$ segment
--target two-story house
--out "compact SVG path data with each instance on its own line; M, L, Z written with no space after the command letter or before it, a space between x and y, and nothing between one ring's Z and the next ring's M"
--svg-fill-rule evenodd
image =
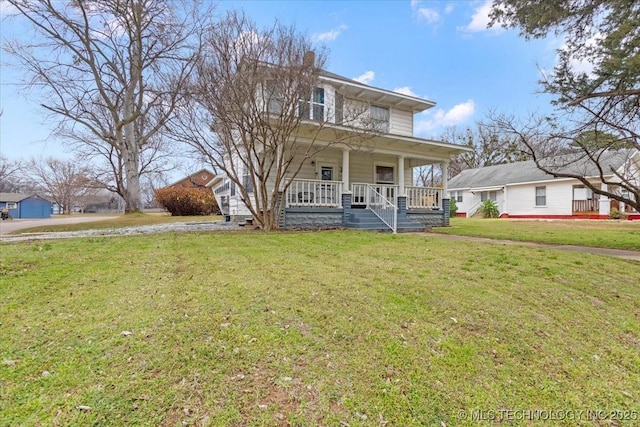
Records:
M326 148L313 157L305 159L299 172L281 196L280 228L321 228L344 227L391 231L422 230L434 226L444 226L449 224L449 208L446 189L447 166L451 156L464 152L466 148L442 142L418 138L413 135L414 115L435 106L434 102L374 87L331 73L323 71L309 99L301 100L297 114L304 116L300 126L314 126L314 122L323 121L327 124L316 132L315 137L321 143L326 141ZM248 218L250 214L234 184L222 174L209 183L224 214L229 218ZM417 187L413 185L413 169L417 167L438 164L443 171L444 183L440 188ZM368 134L363 144L335 143L336 130L358 134L361 128L374 124L376 132ZM348 117L347 111L361 111L357 118Z

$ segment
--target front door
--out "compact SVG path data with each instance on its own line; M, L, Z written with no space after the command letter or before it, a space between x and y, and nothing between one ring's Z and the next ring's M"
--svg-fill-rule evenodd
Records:
M376 165L375 170L375 175L376 189L384 197L388 200L393 201L395 196L395 189L394 185L395 181L394 167L392 166Z
M336 203L337 197L335 186L331 182L326 184L320 184L317 189L318 197L319 198L318 202L324 204L332 204ZM320 179L323 181L334 181L334 175L335 167L330 164L324 164L320 166Z

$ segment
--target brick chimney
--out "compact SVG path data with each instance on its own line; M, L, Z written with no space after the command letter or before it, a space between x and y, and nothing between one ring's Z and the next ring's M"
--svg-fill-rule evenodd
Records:
M306 51L303 57L303 65L307 67L313 67L315 64L315 52L313 51Z

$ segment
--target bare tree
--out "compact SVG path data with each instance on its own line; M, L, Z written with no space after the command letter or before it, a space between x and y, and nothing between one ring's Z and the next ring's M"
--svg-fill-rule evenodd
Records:
M177 120L169 126L175 138L186 143L208 162L214 169L224 172L235 185L258 225L265 230L277 228L282 204L278 204L278 195L286 191L300 171L304 162L332 144L362 144L373 130L373 125L364 119L365 106L343 102L340 113L319 105L319 98L325 95L317 88L326 56L322 51L314 50L309 40L294 29L277 23L270 28L260 29L241 13L231 11L206 39L205 53L198 64L197 74L193 76L189 101L178 109ZM362 131L357 132L346 128L357 124ZM330 121L341 126L329 126Z
M473 128L468 128L462 131L454 127L449 128L440 136L441 140L451 143L469 147L472 151L455 156L450 163L448 169L450 177L456 176L463 170L526 160L530 157L514 137L497 131L492 126L478 121Z
M507 28L518 28L525 39L546 37L549 33L563 36L563 44L558 50L558 63L551 72L546 72L541 82L544 91L554 96L554 103L558 108L557 115L546 117L531 117L523 121L503 115L496 116L496 127L514 136L525 145L540 169L555 176L576 178L595 193L607 196L640 210L640 69L638 65L640 38L640 8L638 2L610 0L574 2L545 2L526 0L494 0L491 12L491 25L499 24ZM595 171L601 182L593 183L582 175L586 171ZM619 163L620 157L626 157L622 170L612 166Z
M20 161L12 161L5 157L0 155L0 192L12 192L16 191L18 187L19 175L22 166Z
M640 211L640 151L626 138L621 138L605 131L593 131L590 126L577 130L572 126L565 128L559 126L555 120L533 115L524 120L504 115L495 115L492 119L495 130L517 139L528 151L531 157L539 169L553 176L577 179L594 193L619 201Z
M211 15L211 9L200 2L157 0L114 0L61 2L46 0L4 0L11 4L36 32L35 42L14 40L4 45L4 50L16 59L26 72L25 88L41 88L42 106L60 120L57 133L76 143L85 144L91 141L101 155L107 154L116 184L113 189L125 199L125 212L142 211L140 174L144 172L142 153L150 147L156 147L158 133L167 123L179 101L180 88L189 77L200 51L200 37Z
M50 198L62 208L64 214L71 214L71 209L75 206L81 209L94 199L100 188L89 178L90 168L87 164L83 165L80 159L64 160L48 157L46 158L33 158L25 163L25 173L29 175L32 181L36 182L43 196Z

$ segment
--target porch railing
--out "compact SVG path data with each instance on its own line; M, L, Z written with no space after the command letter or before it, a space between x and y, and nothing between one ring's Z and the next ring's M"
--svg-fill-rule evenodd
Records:
M384 195L379 192L381 186L375 185L367 184L367 198L370 202L366 206L377 216L395 233L397 232L397 205L395 202L396 198L393 195L393 202L387 199Z
M407 208L412 209L441 209L443 189L428 187L418 187L408 186L405 187L407 196Z
M353 195L352 200L352 205L368 205L371 201L371 195L368 188L373 188L385 198L394 201L398 192L398 185L381 184L353 183L352 186L352 191Z
M585 200L572 200L572 212L599 212L599 200L595 199L589 199Z
M286 192L285 198L287 207L341 207L342 181L308 180L296 179L291 182L289 187Z

